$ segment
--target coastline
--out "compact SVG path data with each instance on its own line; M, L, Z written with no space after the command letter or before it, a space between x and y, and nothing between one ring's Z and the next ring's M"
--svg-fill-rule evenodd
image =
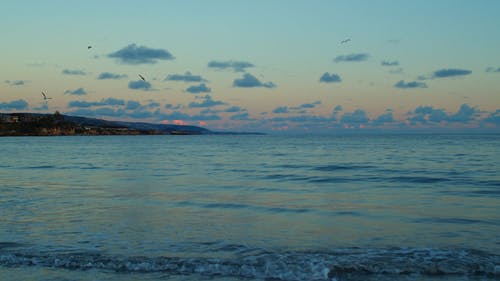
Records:
M63 115L58 112L51 114L19 113L0 113L0 137L17 136L89 136L112 135L195 135L211 133L212 132L204 128L192 126L170 125L142 123L131 123L88 118Z

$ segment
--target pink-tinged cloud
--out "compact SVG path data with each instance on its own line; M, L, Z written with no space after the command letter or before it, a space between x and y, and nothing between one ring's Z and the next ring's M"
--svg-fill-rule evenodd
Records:
M187 125L188 123L182 120L173 120L173 124L178 125Z

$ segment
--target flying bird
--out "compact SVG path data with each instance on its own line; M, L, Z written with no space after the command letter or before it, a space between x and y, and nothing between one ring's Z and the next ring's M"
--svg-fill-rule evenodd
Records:
M45 100L53 99L51 97L47 97L45 93L42 91L41 93L43 97L44 101Z
M352 40L349 38L344 40L343 39L340 43L340 44L344 44L349 42L350 41Z
M144 77L142 75L138 74L138 75L140 78L141 79L144 81L146 81Z

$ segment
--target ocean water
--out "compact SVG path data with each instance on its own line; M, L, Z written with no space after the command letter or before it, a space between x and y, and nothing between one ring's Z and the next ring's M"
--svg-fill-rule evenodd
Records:
M338 136L219 136L196 136L9 137L0 138L0 280L500 280L500 135L360 135Z

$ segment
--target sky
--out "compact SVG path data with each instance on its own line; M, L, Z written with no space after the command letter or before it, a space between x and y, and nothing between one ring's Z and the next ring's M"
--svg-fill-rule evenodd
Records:
M270 0L126 1L20 0L0 2L1 63L0 74L0 112L30 112L51 113L58 111L65 114L115 120L197 125L214 130L276 132L328 132L374 130L388 131L407 130L453 130L500 131L500 0L419 0L328 1L324 0ZM44 100L41 91L50 99Z

